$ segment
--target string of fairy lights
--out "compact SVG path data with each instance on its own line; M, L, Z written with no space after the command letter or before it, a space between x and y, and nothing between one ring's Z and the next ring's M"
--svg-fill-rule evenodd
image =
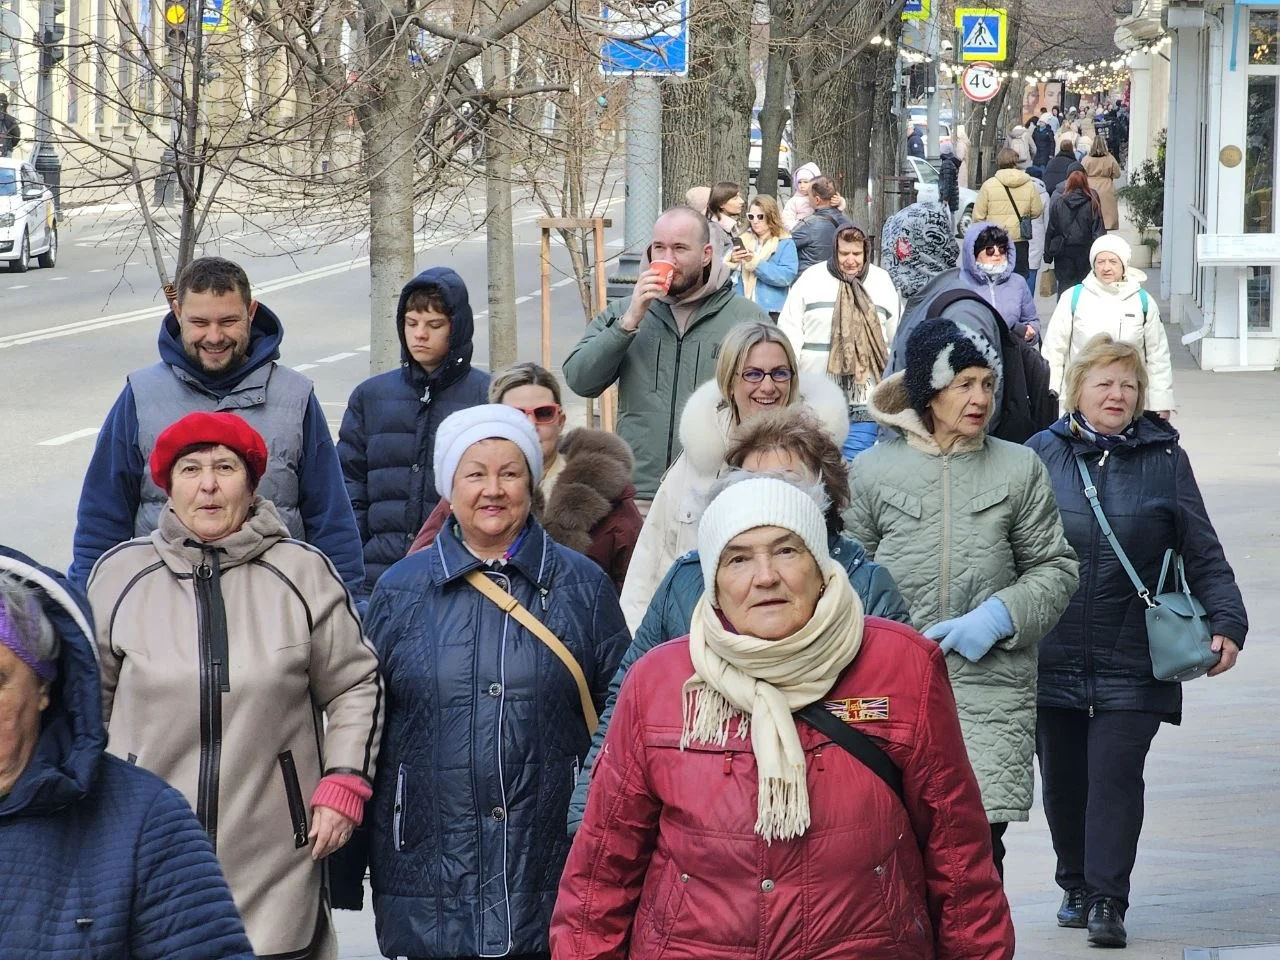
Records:
M1022 80L1027 87L1051 80L1062 80L1078 89L1095 90L1111 89L1125 84L1129 79L1130 71L1136 57L1161 52L1169 39L1166 34L1137 45L1125 51L1118 57L1081 63L1067 62L1055 68L1039 68L1031 71L999 70L997 74L1001 80ZM934 57L910 46L876 35L870 39L871 46L888 48L896 45L898 58L909 65L935 63ZM949 79L961 76L968 64L936 58L937 68L941 77Z

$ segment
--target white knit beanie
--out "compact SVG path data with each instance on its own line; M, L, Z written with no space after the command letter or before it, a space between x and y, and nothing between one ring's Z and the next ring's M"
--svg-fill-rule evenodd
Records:
M436 430L433 465L435 485L438 493L451 502L454 476L465 451L474 444L487 439L507 439L520 448L528 464L534 487L540 482L543 469L541 447L537 433L524 414L512 407L500 404L486 404L463 409L449 415Z
M706 593L715 601L715 578L721 555L730 541L743 532L762 526L777 526L799 534L820 568L829 556L826 523L822 511L811 496L792 484L776 478L758 477L737 482L723 490L707 507L700 520L698 531L698 546Z
M1114 254L1123 262L1127 276L1131 262L1132 250L1128 242L1116 234L1108 233L1095 240L1090 249L1089 260L1091 267L1100 253L1107 252Z

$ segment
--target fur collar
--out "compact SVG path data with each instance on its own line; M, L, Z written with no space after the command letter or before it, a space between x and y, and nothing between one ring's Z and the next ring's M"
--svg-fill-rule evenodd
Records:
M887 378L874 388L868 404L868 410L876 422L899 431L910 446L930 455L941 456L944 452L937 443L919 415L909 404L904 372L898 372ZM985 441L985 432L975 439L960 439L948 452L952 454L973 452L981 449Z
M555 542L581 553L586 553L591 544L590 531L610 514L618 501L635 497L635 488L631 480L634 461L630 448L618 436L604 431L578 428L565 435L560 442L559 455L565 458L565 465L551 492L541 516L544 527Z
M699 387L689 398L682 413L679 432L684 454L698 475L715 477L722 468L733 437L730 410L722 402L716 380L710 380ZM808 406L838 446L844 443L849 427L847 402L841 389L827 376L808 373L799 376L796 381L801 386L797 402Z

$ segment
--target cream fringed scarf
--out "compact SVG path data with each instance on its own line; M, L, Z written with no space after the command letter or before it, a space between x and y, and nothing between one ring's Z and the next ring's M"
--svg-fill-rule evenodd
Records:
M804 834L810 823L805 760L792 712L816 701L828 693L859 650L863 634L863 608L842 567L828 558L821 560L826 587L811 618L798 633L770 642L727 630L705 592L693 612L689 646L695 674L684 684L682 749L695 740L722 747L727 741L731 722L738 717L737 735L750 738L758 772L758 818L754 829L765 841L793 839Z

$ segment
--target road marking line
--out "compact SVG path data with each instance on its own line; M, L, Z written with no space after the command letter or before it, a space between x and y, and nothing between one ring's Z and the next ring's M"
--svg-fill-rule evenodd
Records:
M575 277L566 277L552 284L553 288L559 288L577 282Z
M66 276L55 276L48 278L52 281L64 281L70 278Z
M360 352L371 352L371 345L367 344L362 346L357 347L356 350Z
M293 370L299 372L315 368L317 364L309 363L302 363L304 364L299 364L292 367Z
M27 284L16 284L8 286L8 289L13 290L26 289L29 285Z
M327 364L356 356L357 354L353 352L343 352L327 357L318 359L316 362L318 364L323 363Z
M63 445L81 439L98 435L100 428L84 428L79 430L38 442L37 445L46 446L54 446Z
M101 273L106 272L106 268L95 268L88 271L90 273Z
M528 302L534 298L532 295L526 295L518 297L514 300L514 305L519 305Z

